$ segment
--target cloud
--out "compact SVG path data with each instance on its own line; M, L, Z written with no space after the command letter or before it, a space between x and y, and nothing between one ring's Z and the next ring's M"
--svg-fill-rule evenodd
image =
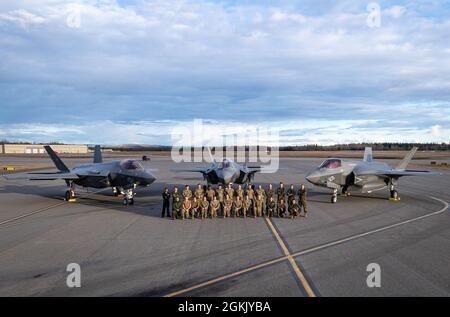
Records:
M0 96L2 113L0 123L1 127L22 127L26 133L28 126L42 127L50 137L88 142L97 136L88 135L93 124L98 125L98 129L109 126L120 129L127 138L146 143L153 143L151 136L133 134L144 128L139 122L169 122L173 125L197 118L230 124L236 122L247 124L261 123L274 126L296 121L312 130L315 124L331 126L326 137L294 136L286 140L317 140L325 142L342 142L345 138L333 122L349 122L370 121L372 134L401 141L409 139L418 131L425 133L427 140L450 139L448 134L450 111L450 31L449 8L442 5L382 2L382 27L372 29L366 26L366 2L346 1L336 4L332 1L310 2L264 2L248 4L232 1L97 1L22 0L0 3ZM67 20L75 6L80 14L79 27L68 24ZM442 126L441 136L430 135L430 126ZM104 141L109 143L124 138L112 132ZM18 128L14 128L10 134L3 133L3 137L24 136ZM73 131L70 127L82 127L82 132ZM46 129L53 126L62 130Z

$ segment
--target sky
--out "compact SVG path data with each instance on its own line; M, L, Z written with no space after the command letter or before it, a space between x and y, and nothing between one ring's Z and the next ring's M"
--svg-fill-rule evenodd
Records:
M44 142L123 144L137 143L170 145L175 141L171 134L174 127L191 127L195 119L203 119L205 135L214 135L241 129L279 129L281 145L322 144L365 142L450 142L450 1L298 1L128 0L97 0L75 1L49 0L0 0L0 140ZM375 4L381 10L375 17L367 8Z

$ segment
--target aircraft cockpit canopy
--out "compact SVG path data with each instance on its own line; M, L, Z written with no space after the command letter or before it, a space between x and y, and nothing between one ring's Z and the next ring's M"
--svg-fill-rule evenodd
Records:
M220 165L219 168L223 169L224 168L229 168L230 166L230 161L225 159Z
M120 165L121 169L130 170L139 170L144 168L142 166L138 161L134 160L124 160L120 162Z
M341 167L341 160L339 159L327 159L321 164L319 168L332 169Z

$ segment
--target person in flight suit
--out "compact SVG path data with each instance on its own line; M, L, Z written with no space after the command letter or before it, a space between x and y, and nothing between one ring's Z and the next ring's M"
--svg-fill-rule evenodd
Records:
M254 207L255 203L255 193L252 187L252 185L250 185L247 189L246 194L251 201L250 209L247 211L250 213L250 211L255 215Z
M204 192L203 188L201 184L198 184L196 189L194 195L197 199L198 200L201 202L203 200Z
M163 192L162 195L163 201L162 212L161 217L164 218L167 213L167 217L170 217L170 210L169 212L170 205L170 201L171 195L167 187L165 187Z
M276 208L276 204L274 199L272 198L274 197L270 197L268 203L267 202L266 216L269 217L273 217L275 213Z
M209 206L209 203L206 196L204 196L201 205L201 218L203 219L207 218Z
M186 185L184 190L183 193L183 199L188 198L188 200L191 200L192 196L193 195L191 189L190 191L189 185Z
M289 206L289 211L291 218L292 219L297 216L299 215L300 211L300 207L297 203L295 199L296 198L294 198Z
M263 200L263 208L267 207L266 206L266 193L262 186L263 185L259 185L257 191L256 189L256 194L257 196L261 196Z
M281 199L277 204L277 209L278 217L281 218L283 217L286 212L286 205L284 199Z
M172 210L172 217L174 220L178 218L182 217L182 205L179 197L176 197L174 203L173 201Z
M211 218L216 218L219 210L220 208L220 203L217 198L218 197L214 196L213 199L210 204L211 208Z
M220 186L219 184L216 195L220 204L220 207L222 215L224 214L224 201L225 193L223 188L221 184Z
M294 186L295 185L291 185L289 191L288 189L287 195L288 205L290 205L291 204L294 199L295 201L296 192Z
M199 210L201 205L201 201L194 196L192 204L191 211L192 219L199 216Z
M307 217L308 213L307 204L307 192L304 184L301 184L301 185L298 195L299 193L299 204L301 208L302 208L304 213L304 217Z
M191 210L192 205L191 202L188 197L185 197L184 201L183 202L182 208L183 210L182 219L188 218ZM192 220L193 218L193 213L192 215Z
M181 197L181 196L177 186L176 185L173 189L172 194L172 206L173 206L176 200L176 198L179 198L180 201Z
M241 196L237 196L235 201L234 204L234 209L233 216L236 217L236 216L240 217L241 211L242 211L243 203L240 197Z
M206 194L207 197L209 202L211 203L212 202L214 197L216 196L216 192L215 191L212 187L213 186L209 185Z
M231 210L233 205L233 199L227 194L225 199L224 202L224 218L229 217L230 217Z
M266 192L266 204L268 204L270 200L270 198L274 198L274 192L272 184L269 184L269 187L267 191Z
M281 181L277 190L277 200L278 204L281 200L285 201L285 188L283 183Z
M256 217L256 216L261 217L262 217L263 208L264 204L264 200L262 195L258 195L256 200L255 207L256 210L255 215L255 219Z
M244 199L244 190L242 189L242 185L239 184L237 189L236 190L236 197L239 197L241 201L241 203Z
M227 189L226 188L226 193L233 201L234 199L234 189L232 183L229 183Z
M243 207L242 211L244 219L250 211L252 207L253 202L252 201L249 197L250 196L246 195L245 196L243 203Z

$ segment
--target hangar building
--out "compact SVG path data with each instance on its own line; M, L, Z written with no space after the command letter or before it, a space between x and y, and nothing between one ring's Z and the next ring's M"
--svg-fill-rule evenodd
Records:
M0 144L0 154L42 154L46 153L44 148L44 144ZM65 154L63 153L72 154L79 154L88 153L88 145L67 145L55 144L51 146L55 152Z

